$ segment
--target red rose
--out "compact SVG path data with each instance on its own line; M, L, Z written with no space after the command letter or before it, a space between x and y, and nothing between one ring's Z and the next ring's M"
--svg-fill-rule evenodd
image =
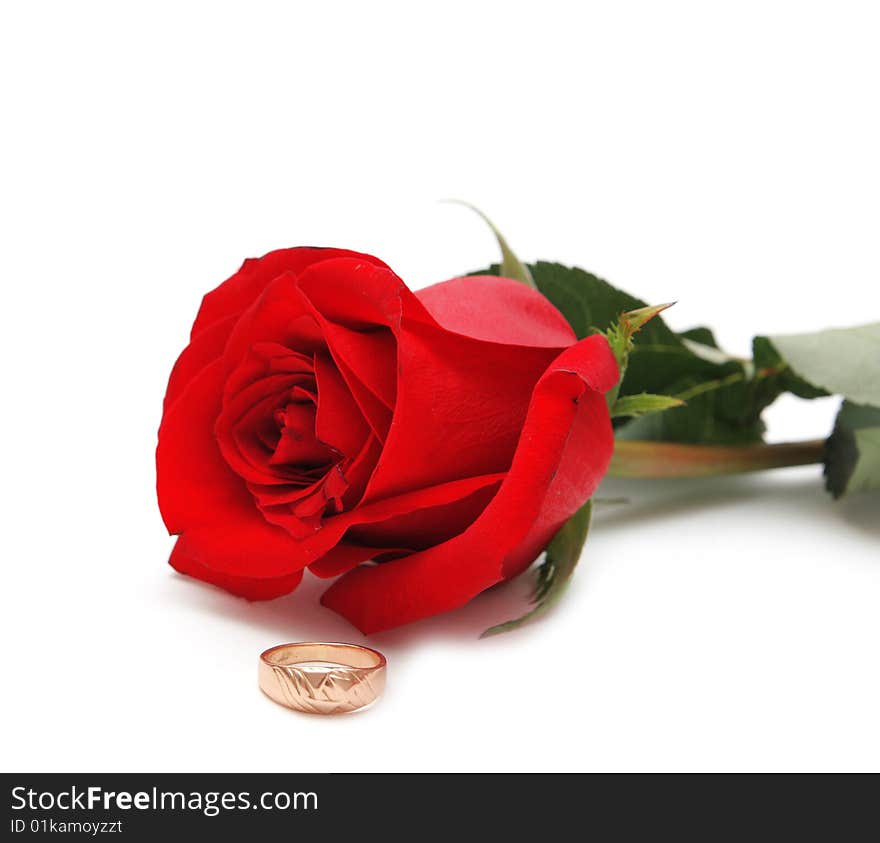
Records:
M158 496L165 524L178 538L169 561L177 570L251 599L268 599L294 590L306 567L322 578L342 575L322 599L367 634L454 608L492 585L526 569L557 530L593 492L608 466L613 436L603 394L617 381L617 366L603 336L577 341L565 319L542 295L518 282L496 277L457 278L413 294L384 263L367 255L332 249L299 248L278 251L244 263L239 272L205 296L190 337L169 378L157 452Z

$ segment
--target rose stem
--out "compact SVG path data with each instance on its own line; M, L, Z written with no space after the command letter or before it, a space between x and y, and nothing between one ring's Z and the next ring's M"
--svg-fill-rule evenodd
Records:
M825 439L799 442L737 446L711 446L617 439L608 476L638 478L698 477L743 473L775 468L822 463L824 459Z

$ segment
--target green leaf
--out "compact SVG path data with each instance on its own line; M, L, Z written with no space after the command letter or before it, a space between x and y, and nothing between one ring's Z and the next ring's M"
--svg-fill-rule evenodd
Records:
M519 260L499 230L483 212L471 204L464 202L458 202L479 215L490 228L495 236L502 254L502 260L498 275L520 281L533 288L537 287L528 266Z
M825 469L826 487L835 498L858 492L880 489L880 407L860 405L844 401L838 414L832 434L827 443Z
M636 311L647 307L647 303L620 290L601 278L576 267L569 267L556 263L539 261L531 267L533 277L538 288L563 314L572 326L579 339L596 332L604 332L616 322L622 313ZM645 342L676 343L677 339L660 316L643 325L640 336Z
M636 417L658 412L685 405L683 401L677 398L670 396L642 393L638 395L625 396L618 398L611 410L612 417Z
M719 380L695 386L706 391L684 399L686 406L669 413L661 413L637 417L616 431L616 436L621 439L707 445L748 445L763 442L764 424L749 402L748 390L741 380L731 381ZM679 396L686 396L688 392L682 392Z
M753 339L753 362L757 373L762 376L761 389L767 397L765 407L780 394L787 391L801 398L811 399L828 395L825 390L816 387L799 377L782 357L777 349L767 337L758 336Z
M616 434L621 438L717 445L755 444L763 441L764 425L760 414L785 390L807 398L825 394L801 379L788 368L765 337L755 340L755 362L724 353L709 329L702 327L676 335L660 315L645 324L635 339L619 394L620 398L644 393L674 396L687 404L669 413L657 413L615 422ZM607 331L621 313L645 307L645 303L586 271L554 263L539 262L531 266L536 285L567 318L579 338L595 331Z
M722 350L718 344L711 330L705 327L697 327L677 334L686 347L696 355L709 362L718 364L735 363L742 365L747 364L748 361L730 354Z
M705 326L699 326L678 333L678 335L682 340L700 344L700 345L716 349L720 348L714 335L711 329Z
M617 397L647 394L674 396L687 404L672 411L613 420L618 438L664 441L686 444L741 445L761 443L765 427L760 414L785 390L809 398L824 393L802 380L787 366L771 342L762 337L755 340L755 362L730 355L720 349L711 331L703 326L676 335L659 315L643 325L627 358L627 368ZM647 307L645 303L584 270L546 261L531 265L531 272L538 289L562 312L579 338L598 332L604 332L617 323L622 313ZM499 274L497 265L473 274Z
M833 329L807 334L771 336L770 341L793 371L809 384L833 394L840 394L854 403L880 406L880 322L844 329Z
M592 502L588 501L560 529L547 547L545 561L538 567L536 588L532 600L534 607L519 618L502 623L487 629L480 637L486 637L509 631L519 627L544 613L556 604L566 589L579 559L587 537L591 520Z
M617 434L629 438L703 444L747 444L761 441L764 428L760 418L760 411L754 404L749 383L751 369L749 363L728 358L708 359L688 346L688 342L696 342L697 338L679 336L669 328L662 316L656 316L643 326L636 336L619 393L619 397L646 394L674 396L687 404L672 412L646 415L615 424ZM592 329L606 331L624 311L639 311L646 304L587 272L553 263L538 262L531 267L537 286L566 316L579 336L585 336ZM705 328L697 334L703 345L715 340Z
M540 261L530 266L537 287L565 316L579 339L598 332L604 333L619 320L621 314L646 308L645 302L613 286L606 281L581 269L550 262ZM620 394L638 394L644 392L656 394L668 393L670 383L684 388L740 368L738 364L719 364L703 360L688 349L682 339L669 328L662 316L656 316L640 328ZM499 274L500 267L496 264L471 274Z
M670 329L660 314L640 326L619 395L656 394L675 394L701 383L712 381L743 368L738 364L710 362L693 353L678 335ZM622 313L642 310L647 307L646 303L616 288L603 279L577 268L570 268L556 263L538 262L531 267L537 287L567 317L579 338L596 331L605 332L618 321Z

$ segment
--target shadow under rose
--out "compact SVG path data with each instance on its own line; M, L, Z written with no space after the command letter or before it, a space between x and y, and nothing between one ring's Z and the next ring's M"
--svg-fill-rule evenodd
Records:
M593 528L605 530L630 526L635 522L665 518L673 525L676 517L695 511L747 502L763 501L777 509L782 517L791 517L793 529L797 527L797 520L806 518L827 519L830 524L843 522L876 537L880 535L880 495L874 493L858 494L836 501L825 491L820 469L813 466L762 473L723 477L640 480L607 479L597 493L597 499L625 499L626 503L600 504L595 509ZM738 525L732 519L731 525L734 529Z
M230 620L264 628L271 643L302 640L349 641L403 652L422 641L444 639L474 646L489 646L519 634L515 632L488 641L478 639L482 632L493 625L522 615L529 607L529 597L534 585L534 566L515 580L492 587L460 609L367 637L340 616L320 605L320 596L330 582L307 574L297 591L271 601L250 602L209 585L176 574L173 578L172 598L195 608L224 616ZM775 473L771 482L767 475L648 481L607 480L598 493L598 499L624 497L628 502L597 506L592 530L606 532L661 518L668 521L671 530L683 522L689 512L762 501L796 526L798 518L841 520L871 535L880 537L880 521L877 517L879 495L861 495L835 503L825 491L816 469L794 469ZM730 523L732 530L739 529L743 523L732 511Z
M173 573L169 580L171 598L197 610L209 612L237 622L263 628L274 643L290 641L336 641L404 647L420 640L443 638L466 642L477 643L482 632L494 624L522 614L526 609L534 578L527 574L513 581L496 585L459 609L401 627L366 637L342 617L320 604L320 596L331 582L307 574L298 588L292 593L273 600L252 602L230 594L214 586Z
M171 572L169 592L173 599L198 610L212 613L237 622L265 629L275 643L304 640L325 641L361 640L363 636L343 618L328 610L319 603L320 594L327 585L326 581L307 576L296 590L290 594L268 601L250 601L226 592L215 586Z

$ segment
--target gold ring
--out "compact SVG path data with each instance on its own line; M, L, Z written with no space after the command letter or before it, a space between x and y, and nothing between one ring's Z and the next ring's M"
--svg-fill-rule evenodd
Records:
M272 647L261 654L259 664L259 685L262 691L275 702L292 709L309 713L330 714L349 712L368 706L380 696L385 686L386 670L386 659L381 653L373 649L353 644L308 642L283 644Z

